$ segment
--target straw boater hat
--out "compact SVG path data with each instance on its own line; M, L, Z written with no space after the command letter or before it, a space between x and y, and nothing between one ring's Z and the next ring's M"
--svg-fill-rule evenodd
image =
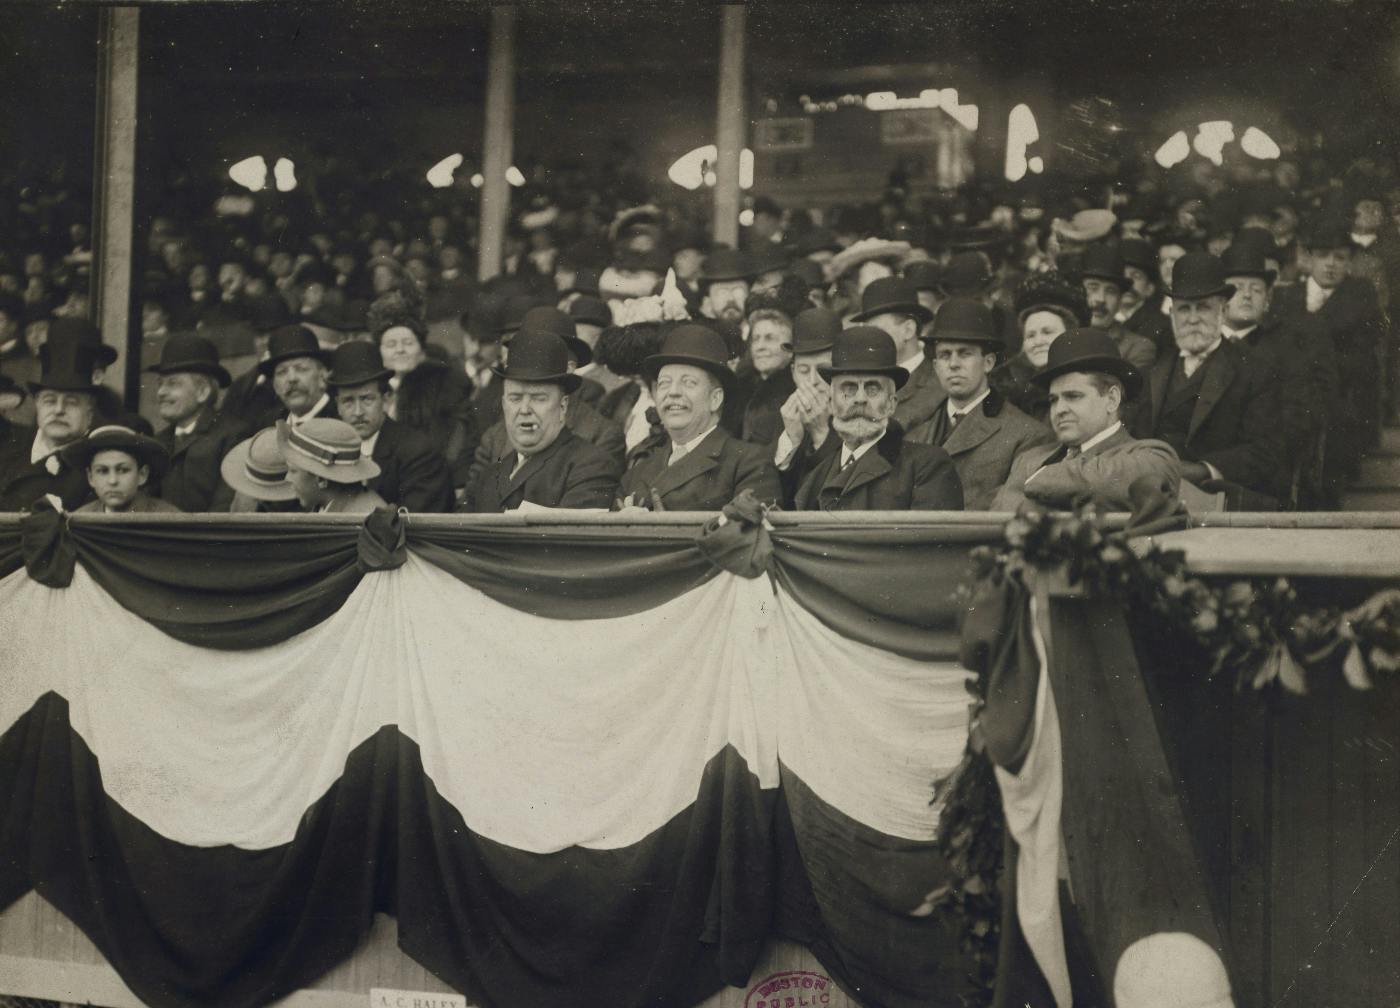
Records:
M892 338L879 327L866 325L857 325L842 330L834 340L831 365L818 367L818 373L829 383L839 374L876 374L892 378L897 389L903 386L909 378L908 370L898 365L896 359L897 349Z
M139 464L150 468L150 478L152 482L159 480L168 467L169 455L164 446L153 438L142 435L124 426L110 425L93 429L87 436L61 450L60 455L74 468L82 470L87 468L95 455L103 451L116 450L131 455Z
M347 485L359 484L380 474L379 464L361 454L361 440L354 428L342 420L316 417L295 426L279 420L276 426L278 447L289 468L297 468L338 484Z
M255 499L272 502L290 501L296 498L295 489L286 481L287 466L279 447L276 428L268 427L236 445L225 455L220 466L221 475L226 484L235 490Z

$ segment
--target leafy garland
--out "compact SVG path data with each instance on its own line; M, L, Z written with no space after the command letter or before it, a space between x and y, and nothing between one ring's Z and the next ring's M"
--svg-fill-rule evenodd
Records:
M1308 676L1340 666L1345 681L1355 689L1370 689L1373 672L1400 672L1400 588L1383 589L1352 610L1306 605L1287 577L1236 579L1214 585L1189 574L1182 551L1134 550L1124 533L1106 531L1102 514L1088 505L1070 514L1026 507L1004 528L1005 545L972 551L977 579L1026 581L1026 572L1063 570L1070 586L1082 585L1095 595L1121 598L1128 609L1153 615L1159 624L1196 642L1211 659L1209 676L1231 675L1237 690L1279 687L1294 694L1306 693ZM937 843L951 867L954 880L929 895L924 906L950 916L957 923L976 992L965 1000L970 1005L990 1005L995 981L1001 917L1004 815L992 767L977 730L972 730L963 760L953 773L935 783L933 804L943 803ZM981 677L968 679L974 729L985 706L987 684Z

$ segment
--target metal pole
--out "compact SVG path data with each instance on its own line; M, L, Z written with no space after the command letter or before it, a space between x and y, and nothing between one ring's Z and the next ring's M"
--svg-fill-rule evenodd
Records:
M105 7L99 10L98 62L93 221L92 315L106 342L118 351L111 370L127 400L134 394L139 378L139 353L131 352L132 261L138 73L139 13L137 7Z
M744 61L746 8L740 3L730 3L721 8L720 44L716 139L718 154L715 170L717 177L714 195L713 240L737 248L739 235L740 190L739 171L740 155L746 140Z
M513 160L513 119L514 113L516 8L512 5L498 4L491 7L491 33L489 47L482 163L483 183L481 193L478 275L479 280L486 281L496 276L501 269L510 204L510 187L505 175Z

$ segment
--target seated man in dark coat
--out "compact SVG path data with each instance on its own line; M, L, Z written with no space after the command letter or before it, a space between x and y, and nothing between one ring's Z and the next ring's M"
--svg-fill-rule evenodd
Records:
M896 363L896 345L889 335L875 326L858 325L844 330L834 340L831 364L819 370L830 386L833 437L828 437L800 484L794 499L796 510L962 510L962 486L951 458L939 447L907 441L894 417L898 404L897 391L909 378L909 372Z
M277 419L285 419L294 427L314 417L338 419L325 382L331 353L322 349L315 335L303 325L293 325L274 331L269 338L268 355L256 367L270 380L278 400L278 408L252 426L258 427L271 426Z
M335 398L337 413L360 435L362 452L379 466L379 473L366 483L388 503L415 513L451 512L455 503L449 471L442 455L425 434L388 417L392 372L384 366L381 353L373 344L357 341L343 344L334 351L327 384Z
M569 349L557 334L526 325L513 338L508 362L494 370L502 385L502 406L508 444L480 471L469 485L460 511L481 513L502 512L528 505L550 508L607 508L612 503L622 467L621 459L604 451L573 433L564 425L568 397L579 388L580 379L569 370Z
M1207 252L1185 254L1174 266L1171 286L1173 332L1179 354L1158 359L1149 376L1149 394L1134 422L1134 434L1167 441L1182 460L1181 478L1197 484L1213 483L1225 490L1239 508L1259 510L1273 508L1287 493L1290 469L1283 461L1276 364L1263 348L1251 349L1238 342L1224 340L1221 334L1226 305L1235 289L1226 282L1221 261Z
M734 439L718 426L725 398L735 383L723 337L704 325L686 322L667 334L660 353L647 358L644 369L666 438L639 455L619 487L620 505L655 510L718 511L746 488L762 503L775 503L780 495L778 476L771 459L771 448Z
M232 502L232 490L221 480L220 463L229 450L248 433L234 417L220 418L215 409L219 387L229 387L230 375L219 363L217 350L211 342L194 334L177 334L166 339L159 362L146 370L159 375L157 387L157 409L167 425L156 437L168 456L163 467L165 473L151 482L158 488L154 495L184 512L226 512Z

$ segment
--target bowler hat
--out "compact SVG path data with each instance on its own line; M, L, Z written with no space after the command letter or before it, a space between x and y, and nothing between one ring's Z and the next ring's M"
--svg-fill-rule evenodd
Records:
M789 266L791 259L790 253L784 247L772 242L764 242L751 253L752 266L755 276L776 271L785 271Z
M1086 248L1080 262L1079 275L1080 279L1097 279L1114 283L1121 292L1130 286L1126 276L1126 264L1117 245L1106 243L1096 243Z
M318 284L328 287L337 287L337 273L330 265L319 260L313 260L304 264L295 274L295 282L300 285Z
M146 372L164 375L176 373L190 373L203 374L216 380L220 387L228 387L232 378L229 373L220 363L217 349L211 341L194 333L178 333L168 337L162 348L159 362L146 368Z
M1190 252L1178 259L1172 268L1172 287L1165 292L1174 299L1193 300L1214 296L1220 296L1228 299L1233 296L1235 288L1226 282L1226 275L1220 259L1206 252Z
M839 313L823 308L812 307L797 314L793 322L791 351L795 355L818 353L832 349L835 339L842 329L842 321Z
M354 387L390 379L394 373L384 366L381 352L376 344L357 340L347 342L336 348L331 357L330 370L326 383L330 387Z
M338 484L357 484L380 475L380 465L362 454L360 437L350 423L334 418L314 417L294 426L283 420L277 421L276 427L278 447L289 468L297 468Z
M1256 247L1249 243L1241 243L1236 241L1220 256L1223 275L1227 277L1255 277L1263 280L1266 285L1272 286L1277 277L1277 272L1266 267L1264 255Z
M1141 238L1124 238L1119 242L1118 249L1125 266L1132 266L1145 272L1151 277L1155 277L1157 269L1157 254L1156 249L1152 242Z
M40 351L41 359L47 346L68 342L80 343L94 348L98 367L108 367L115 362L118 354L116 348L103 342L101 333L95 325L85 317L59 316L49 320L46 344Z
M532 295L513 295L505 300L501 311L499 324L497 330L503 338L512 334L520 328L527 314L532 310L539 307L553 307L548 300Z
M885 331L875 326L857 325L842 330L835 338L832 350L832 363L828 366L818 366L818 374L829 383L838 374L875 374L890 377L898 390L909 378L908 370L898 365L896 359L897 349L893 340Z
M700 283L708 283L740 280L751 281L758 273L749 257L743 251L721 247L712 250L706 258L700 279Z
M884 313L900 314L912 317L921 325L931 320L933 314L918 301L917 291L912 283L903 277L882 277L868 284L862 293L861 312L852 316L852 321L863 322Z
M1236 233L1228 251L1233 251L1237 249L1247 250L1266 262L1270 259L1281 260L1281 252L1272 232L1264 228L1250 226L1242 228Z
M294 358L305 357L314 359L328 366L330 362L330 354L321 348L315 334L302 325L289 325L278 329L271 333L268 344L268 357L258 363L259 373L270 377L280 362Z
M959 342L979 344L993 351L1004 350L1004 340L998 331L991 309L979 299L963 297L952 297L942 304L935 316L930 333L924 338L927 343L933 344L939 341Z
M644 250L625 248L617 251L611 260L610 266L614 271L631 272L650 272L664 275L671 265L671 259L665 251L659 248Z
M611 312L603 301L596 297L585 295L580 295L569 306L568 314L576 324L581 323L606 327L613 322Z
M268 427L237 444L221 459L220 470L224 482L233 489L257 500L277 502L294 500L296 496L295 490L287 480L287 466L279 446L276 427Z
M729 352L724 338L712 328L696 323L686 323L677 326L665 337L659 353L647 357L643 362L643 375L650 381L655 381L662 367L668 364L683 364L698 367L717 377L727 392L733 386L734 374L728 366Z
M984 252L973 250L958 253L952 256L944 270L941 284L943 292L950 296L980 296L992 283L994 278L989 259Z
M1355 242L1351 235L1350 225L1346 221L1330 217L1324 217L1310 223L1299 236L1301 245L1311 251L1341 248L1354 248Z
M940 291L942 284L944 271L941 264L931 259L921 259L906 263L902 272L903 277L918 291Z
M493 365L492 372L500 378L526 382L546 382L560 385L566 394L574 392L581 384L581 377L569 372L568 367L571 351L560 334L543 325L537 326L527 324L523 326L511 342L507 365Z
M530 309L523 318L519 330L508 342L514 354L515 339L526 331L543 332L556 336L564 342L570 354L572 354L578 367L584 367L593 360L592 348L576 335L574 320L567 314L555 308L547 306L540 306Z
M269 293L248 299L247 309L251 326L257 333L267 333L293 322L294 317L287 303L279 293Z
M60 455L76 469L87 469L96 453L108 450L122 451L134 457L140 465L150 466L150 482L158 481L168 468L169 456L167 449L158 441L124 426L110 425L93 429L87 436L61 450Z
M1126 401L1133 401L1142 389L1142 376L1129 362L1122 358L1112 337L1106 330L1086 327L1071 330L1051 342L1046 367L1031 379L1047 388L1055 377L1068 373L1105 373L1123 381Z
M806 257L818 252L829 251L833 253L841 251L841 244L837 239L834 232L825 228L813 228L795 239L791 246L794 257Z
M99 352L100 346L68 339L45 344L40 353L41 373L38 379L27 384L32 394L45 389L68 392L96 393L98 386L93 381L93 373L101 364Z

